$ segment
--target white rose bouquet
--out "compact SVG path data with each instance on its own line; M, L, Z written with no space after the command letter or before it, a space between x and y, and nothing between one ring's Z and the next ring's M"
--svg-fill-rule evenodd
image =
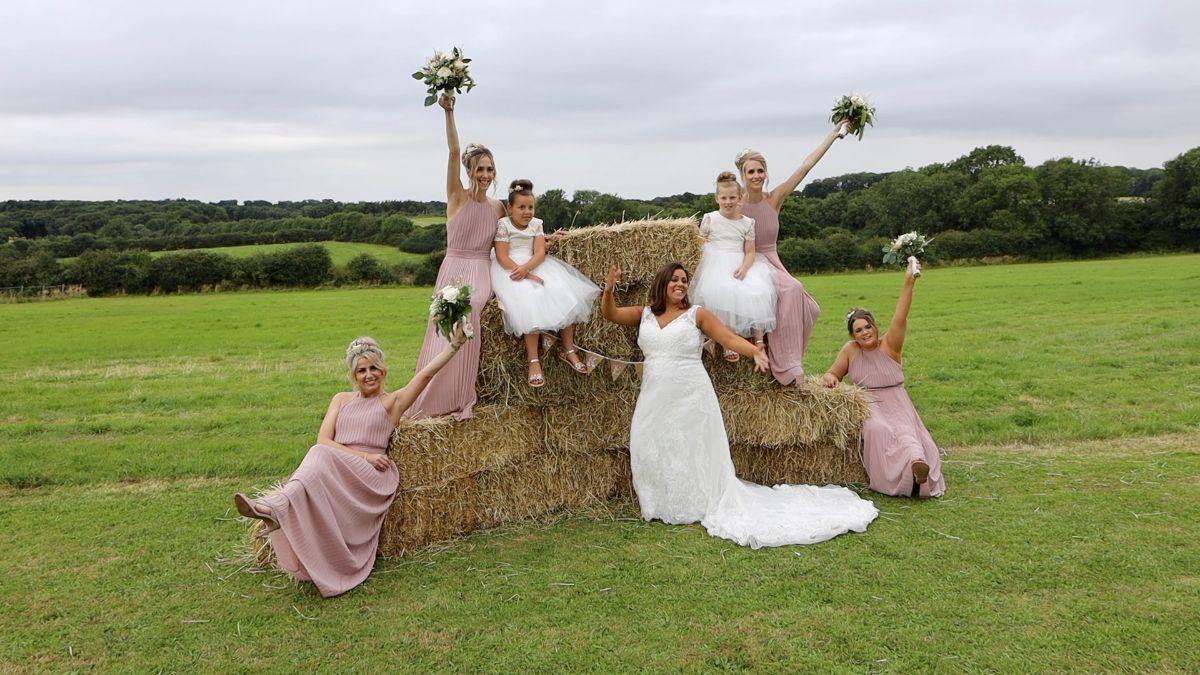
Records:
M898 236L890 245L881 249L884 253L883 260L884 264L908 264L913 270L913 277L919 277L921 273L917 256L923 254L926 246L933 240L914 231Z
M467 338L473 337L473 331L467 316L471 311L471 287L463 283L461 278L456 278L452 283L436 291L433 295L429 310L430 319L435 322L436 329L447 339L451 338L454 325L462 321L463 331Z
M873 125L874 117L876 110L869 105L865 97L857 95L847 95L842 97L835 103L830 120L833 124L838 124L844 121L849 121L849 126L847 132L858 136L861 142L866 125Z
M412 75L414 79L423 81L428 87L424 105L430 106L437 102L437 98L440 92L462 94L464 90L468 92L476 85L469 72L467 66L472 60L464 57L461 50L455 46L450 54L438 51L427 60L423 68Z

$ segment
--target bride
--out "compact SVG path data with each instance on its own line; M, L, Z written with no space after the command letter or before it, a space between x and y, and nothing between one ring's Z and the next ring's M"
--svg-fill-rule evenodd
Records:
M612 292L621 275L616 265L611 268L603 291L602 310L604 318L622 325L639 326L638 343L645 357L643 380L631 425L630 446L633 481L643 519L678 524L701 522L709 533L753 548L821 542L848 531L863 532L879 513L875 506L842 486L779 485L772 488L737 479L718 401L700 357L705 335L740 355L753 358L759 371L768 372L769 364L766 353L732 332L710 311L687 301L688 271L676 261L659 270L653 283L648 307L618 306Z

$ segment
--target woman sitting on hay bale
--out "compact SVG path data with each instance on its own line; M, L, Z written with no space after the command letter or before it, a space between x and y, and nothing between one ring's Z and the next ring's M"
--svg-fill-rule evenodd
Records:
M280 567L299 580L312 580L323 597L337 596L356 587L371 573L376 555L381 527L399 484L399 470L386 453L390 436L410 405L466 342L461 325L456 326L449 344L414 376L406 386L392 393L384 391L387 373L384 355L375 340L365 337L352 341L345 356L357 392L336 393L330 403L318 433L318 444L311 447L298 469L278 492L253 500L240 493L233 498L240 515L265 521L267 525L259 534L269 536Z
M798 186L836 140L845 135L848 122L840 122L782 184L769 191L765 190L768 180L766 160L760 152L746 148L735 157L735 164L742 177L747 193L742 204L742 213L755 221L755 252L773 268L773 278L777 289L776 326L768 335L768 350L772 373L781 384L804 385L803 357L821 309L817 303L783 265L777 253L777 242L779 230L779 213L785 200Z
M619 324L639 327L638 342L645 359L642 382L631 425L629 445L633 483L643 518L677 524L701 522L710 534L752 547L818 543L848 531L864 531L878 513L872 503L839 486L778 485L772 488L737 479L718 400L701 358L705 335L722 345L752 359L763 373L769 368L766 354L729 330L712 312L688 302L688 273L679 262L662 267L652 285L648 307L618 307L612 293L621 273L615 265L611 268L602 298L603 317Z
M885 494L933 497L944 495L946 486L940 467L940 452L916 410L904 386L902 355L918 265L914 257L910 262L889 330L881 336L875 319L870 310L855 308L846 317L848 331L852 339L845 344L823 379L824 386L835 387L847 374L854 383L867 389L870 412L863 429L863 460L871 489Z
M454 118L454 97L443 94L438 101L444 110L449 156L447 175L447 250L438 272L435 287L440 288L452 283L464 283L472 288L470 321L475 334L480 330L480 313L492 295L489 270L490 256L498 219L505 214L501 201L487 197L487 191L495 181L495 165L491 151L481 145L469 144L460 157L458 135ZM408 417L430 417L448 414L459 420L470 418L477 399L476 386L480 356L480 343L476 341L466 345L466 351L453 366L440 374L411 408ZM432 323L428 327L418 362L418 371L431 362L442 350L447 342ZM468 173L470 188L462 186L459 161Z
M535 217L535 200L532 181L517 178L509 187L508 217L500 218L495 235L495 254L491 264L491 283L502 309L505 331L512 336L523 336L528 362L528 385L535 388L543 387L545 380L539 358L540 332L558 331L563 343L558 356L577 372L587 374L588 368L577 355L574 342L575 325L591 319L594 301L601 291L592 281L556 257L548 255L541 220Z

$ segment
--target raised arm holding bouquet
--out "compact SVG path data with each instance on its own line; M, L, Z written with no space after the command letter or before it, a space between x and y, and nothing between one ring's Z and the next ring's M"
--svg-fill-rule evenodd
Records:
M466 60L456 48L452 54L453 60L449 64L436 55L421 73L430 70L430 92L444 110L448 153L446 185L447 205L447 250L435 283L445 301L448 292L453 297L449 305L458 305L464 293L472 311L465 313L464 330L478 334L480 313L492 294L489 270L490 254L498 220L504 213L503 204L487 195L497 176L492 152L482 145L470 144L461 150L455 117L455 99L450 92L473 87L475 82L466 71ZM480 341L472 340L463 347L463 354L451 365L438 374L406 414L410 417L450 415L457 419L471 418L477 398L476 383L479 367ZM455 319L448 315L429 324L417 366L422 367L440 352L446 341L445 336ZM460 176L464 168L468 174L468 183L465 187Z
M830 120L834 125L846 122L847 126L842 133L843 137L848 133L857 135L861 142L866 126L873 125L875 108L870 106L864 97L857 95L847 95L842 97L835 103Z

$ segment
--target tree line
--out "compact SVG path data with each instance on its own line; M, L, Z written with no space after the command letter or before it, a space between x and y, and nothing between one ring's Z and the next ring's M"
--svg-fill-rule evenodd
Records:
M950 162L887 173L855 173L812 181L786 199L780 213L779 254L796 274L878 267L883 244L900 233L916 230L937 240L928 253L931 261L1036 260L1091 257L1145 251L1194 251L1200 249L1200 147L1188 151L1154 169L1105 166L1093 160L1053 159L1031 168L1012 147L986 145ZM414 226L412 216L445 212L445 202L396 201L343 203L330 200L273 203L261 201L207 203L180 199L156 201L6 201L0 208L0 286L79 283L95 293L192 290L203 287L303 286L330 283L432 283L437 264L388 266L361 256L341 270L323 264L312 246L285 264L289 251L237 259L209 252L174 253L151 258L148 252L263 243L345 241L387 244L414 253L436 253L445 247L445 225ZM690 193L637 201L595 191L551 189L539 195L537 208L549 231L656 216L685 217L715 209L711 193ZM298 276L284 273L284 268L306 271ZM60 258L77 258L64 266Z

